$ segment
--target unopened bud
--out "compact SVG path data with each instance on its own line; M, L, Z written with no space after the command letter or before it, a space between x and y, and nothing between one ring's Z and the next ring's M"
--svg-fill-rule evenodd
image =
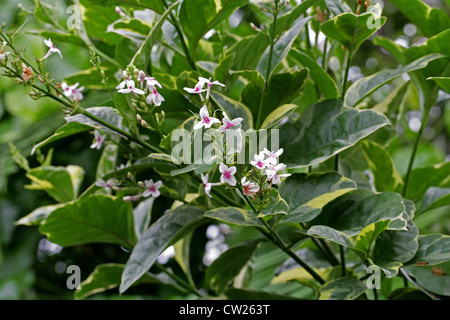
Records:
M251 28L254 30L259 32L260 31L261 31L254 23L250 23Z
M140 122L142 126L143 127L147 129L151 128L150 127L146 121L144 120L143 120Z
M116 6L115 8L115 12L122 17L125 15L119 6Z
M140 122L142 121L142 117L138 114L136 114L136 117L139 123Z
M145 184L141 181L140 182L139 180L138 185L140 188L145 188Z
M134 177L131 172L128 172L127 174L127 178L130 180L134 180Z

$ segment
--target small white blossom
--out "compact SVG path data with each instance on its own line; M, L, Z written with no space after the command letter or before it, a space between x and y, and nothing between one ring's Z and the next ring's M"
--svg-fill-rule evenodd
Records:
M210 95L211 87L214 85L218 85L222 87L224 87L226 86L218 81L215 81L211 82L211 78L209 79L204 78L200 77L199 80L207 85L207 89L206 100L208 100Z
M76 85L70 86L66 83L64 81L61 85L64 95L73 100L78 101L82 100L84 97L82 93L82 92L84 89L84 87L82 87L78 88L79 84L79 83L74 84Z
M146 99L146 102L150 105L154 104L153 103L157 106L161 106L162 102L165 101L164 97L160 94L159 93L155 87L153 87Z
M146 188L142 195L144 197L149 197L150 195L156 198L160 196L160 192L159 189L162 185L162 181L160 180L155 183L154 183L152 179L150 180L146 180L145 179L144 184Z
M195 124L193 128L195 130L202 128L203 126L207 129L211 128L211 126L215 123L220 123L220 122L217 118L211 117L209 115L208 109L206 105L202 107L199 113L200 121Z
M135 87L135 82L132 80L125 80L116 88L119 88L118 92L120 93L127 94L132 93L136 95L142 95L146 93L142 90Z
M205 189L204 189L206 194L211 198L212 198L211 194L210 193L212 189L212 186L217 186L221 184L219 183L210 183L208 182L209 176L208 174L204 175L205 174L201 173L201 177L203 185L204 185Z
M230 185L231 186L235 186L236 184L236 179L234 176L236 172L236 167L233 167L235 166L228 168L225 164L221 163L219 167L219 170L222 175L221 174L220 180L222 183L226 183Z
M273 185L277 185L281 184L281 178L285 178L291 176L291 174L279 174L277 173L286 169L286 165L282 163L279 164L275 166L269 166L266 170L267 179L272 182Z
M130 196L125 196L123 199L123 201L128 202L133 202L139 200L142 196L142 195L140 192L139 194Z
M194 88L189 88L185 87L184 90L192 94L199 94L200 97L203 102L204 99L202 93L207 91L208 90L204 89L203 88L206 82L204 80L208 81L207 79L200 77L199 76L199 81Z
M2 45L2 47L0 53L0 61L2 61L6 59L6 58L10 53L11 52L6 52L4 51L7 44L7 43L5 40Z
M40 60L44 60L46 59L50 56L55 53L58 53L62 60L62 57L63 59L61 51L57 48L56 48L54 44L52 42L50 37L48 40L44 39L44 42L47 47L49 47L49 49L45 56Z
M283 148L279 149L277 152L271 151L270 151L266 148L264 148L264 154L267 155L266 163L270 165L276 165L278 162L278 158L283 152L284 151Z
M242 186L244 195L251 197L254 197L257 192L259 192L260 188L258 185L250 181L246 181L246 177L243 177L241 181Z
M160 88L162 88L162 86L155 78L151 77L146 77L145 80L147 81L146 85L148 89L152 90L153 89L157 86Z
M106 138L106 135L101 135L101 133L100 132L96 130L94 134L95 134L95 139L94 143L89 147L92 149L101 149L102 146Z
M259 154L255 154L254 158L255 160L250 162L251 164L252 165L261 170L266 168L267 164L265 157L265 156L264 152L260 152Z
M111 190L112 188L117 187L121 184L120 183L112 179L107 180L109 181L104 181L103 179L99 179L99 180L95 182L95 184L97 187L104 188L107 190Z
M223 125L218 128L217 131L220 132L224 132L230 128L238 126L243 120L243 118L236 118L232 120L231 120L226 116L225 115L222 121Z

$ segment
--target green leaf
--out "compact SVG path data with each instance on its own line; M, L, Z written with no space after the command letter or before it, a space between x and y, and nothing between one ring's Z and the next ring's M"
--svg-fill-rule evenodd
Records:
M86 109L86 111L116 127L118 127L126 132L130 130L122 125L122 118L114 108L108 107L94 107ZM95 121L82 114L77 114L73 116L66 116L65 119L68 123L74 122L82 124L111 134L115 134L115 132L108 128L107 128Z
M136 241L132 210L132 205L118 198L102 195L93 195L68 204L53 211L41 225L39 231L47 236L50 241L63 246L72 246L89 243L109 243L118 244L131 249Z
M346 12L332 18L321 25L320 29L326 36L339 42L345 46L348 50L353 51L363 42L375 33L378 29L382 27L386 21L386 17L377 17L377 15L373 13L366 13L359 15L350 12Z
M204 221L203 216L204 211L198 208L185 206L181 206L160 218L154 223L150 227L143 235L133 250L129 259L126 264L122 277L122 281L120 287L120 292L123 293L144 274L146 273L155 262L158 257L167 247L176 242L188 232L192 230Z
M419 247L413 259L406 264L410 265L417 264L420 262L425 263L428 265L433 265L438 264L444 262L450 261L450 236L443 235L439 234L432 234L428 235L420 236L418 240Z
M53 135L41 142L34 146L31 152L31 155L33 155L37 149L40 149L45 146L55 141L83 132L87 131L91 128L90 127L83 124L78 123L74 122L71 122L64 125L58 129L56 131Z
M327 72L325 72L323 68L319 66L317 62L310 57L304 53L296 49L291 50L292 57L301 63L302 65L310 70L310 74L313 79L315 84L319 87L324 97L328 99L334 99L339 97L339 93L337 85Z
M191 273L190 260L191 244L193 236L193 231L185 237L174 244L175 255L175 259L187 277L190 283L195 287L195 284Z
M450 93L450 77L430 77L426 79L428 80L432 80L436 82L442 90L447 91L445 92Z
M279 192L275 189L271 189L269 197L269 203L267 207L262 210L261 211L258 215L259 219L260 218L267 216L282 214L286 215L289 208L285 200L280 196Z
M205 281L209 286L213 290L218 294L223 292L231 281L236 277L249 261L258 247L259 241L252 241L233 247L227 250L206 269L205 277Z
M391 39L381 36L375 36L373 39L373 44L377 46L380 46L390 53L389 54L393 56L399 63L403 64L403 65L407 63L404 55L406 50L405 49L405 48L396 43Z
M279 40L275 43L273 47L273 51L267 48L257 66L256 70L259 71L265 78L268 82L273 71L282 61L286 57L289 52L294 41L298 36L307 22L311 19L311 17L307 17L300 20L293 25L292 28L282 35Z
M401 193L404 184L402 178L397 170L389 153L381 146L373 141L366 140L361 143L363 153L369 165L369 167L374 177L374 182L376 190L380 192L389 191Z
M406 288L400 288L393 291L389 296L389 300L431 300L430 297L418 289L414 288L404 287Z
M321 214L311 222L311 225L321 225L328 226L349 235L356 235L369 225L384 220L405 220L402 217L405 210L404 200L400 195L390 192L378 193L374 193L368 190L362 189L348 192L325 206L322 210ZM405 229L406 223L395 226L391 225L389 229Z
M265 80L262 74L259 72L255 70L242 70L240 71L230 71L229 73L232 75L237 75L241 76L249 81L254 82L258 87L263 88L265 84Z
M396 270L389 271L393 274L386 274L390 277L395 276L399 266L413 258L418 248L418 242L417 240L419 232L413 221L414 213L414 203L407 200L405 202L406 210L402 217L407 221L406 230L392 231L384 231L377 240L372 256L372 259L375 264L385 269L389 269L389 267L396 263Z
M118 145L113 144L110 144L106 145L102 153L102 155L98 163L97 168L96 178L98 179L103 177L110 173L116 171L116 163L118 155L119 149Z
M134 222L135 232L139 240L148 228L150 224L151 220L151 213L153 206L155 198L154 197L150 197L145 200L140 202L133 210Z
M252 300L298 300L297 298L290 296L278 294L274 292L261 291L244 288L239 289L237 288L228 288L223 294L230 300L247 300L245 301Z
M103 78L97 68L92 67L88 69L69 74L65 76L64 81L70 85L77 83L79 83L83 86L92 89L103 90L104 86L102 82ZM105 75L108 79L114 79L114 72L110 71L113 69L105 68L101 68L102 71L104 71Z
M193 57L195 58L200 41L207 32L226 19L238 8L248 4L248 0L204 0L200 7L197 0L184 0L182 3L179 14L181 26L189 42L189 49Z
M298 106L294 104L286 104L276 109L271 113L266 118L261 126L262 129L269 129L275 126L281 122L283 120L289 117L294 113Z
M162 1L158 0L88 0L94 4L98 5L111 7L112 6L130 6L138 8L144 8L150 9L160 14L164 13L165 10Z
M53 211L65 205L63 204L59 204L55 205L51 205L40 207L32 211L32 212L18 220L15 224L16 225L37 226L41 224Z
M147 21L136 19L121 19L109 25L106 29L110 32L113 32L122 36L128 38L132 40L144 40L151 30L151 24Z
M280 221L283 223L301 223L309 221L319 215L323 207L330 202L344 194L352 190L356 189L356 184L352 181L334 172L319 174L320 173L307 174L295 174L285 180L279 188L280 195L286 200L289 207L289 214Z
M299 168L320 163L350 147L380 128L389 124L389 120L383 115L371 110L366 110L360 111L352 108L344 107L340 100L326 100L314 104L304 111L296 122L288 123L283 126L283 134L280 138L280 146L284 148L284 162L290 168Z
M71 165L67 167L40 167L29 170L26 175L32 182L32 184L27 186L28 189L39 190L44 190L54 199L59 202L67 202L73 200L77 197L80 186L84 176L84 170L80 167Z
M74 34L57 32L44 30L31 30L25 32L27 33L39 36L47 39L50 38L54 41L68 43L80 46L81 47L87 48L87 46L85 42L78 36Z
M450 262L447 262L433 266L408 266L403 268L408 274L414 278L418 285L436 294L447 296L450 296Z
M262 223L258 218L254 212L246 210L240 208L228 207L225 208L217 208L209 211L205 213L206 217L218 220L224 222L237 225L243 226L264 227Z
M133 65L142 70L146 70L148 64L150 60L150 56L152 48L158 39L161 29L164 23L170 15L172 11L179 5L181 0L177 0L164 12L156 23L152 27L150 31L140 47L131 60L129 65Z
M429 62L445 57L439 54L432 54L421 58L413 62L402 68L393 70L384 70L368 77L362 78L355 82L348 90L345 96L345 105L353 107L362 102L365 98L384 85L392 81L403 74L425 68Z
M353 239L348 235L344 233L329 227L321 225L313 226L307 231L307 234L314 237L318 237L326 239L330 241L338 244L342 246L353 248L355 247L355 243Z
M437 208L445 206L450 205L450 188L446 188L430 187L425 194L422 199L421 206L419 212L422 213Z
M211 92L211 95L217 103L222 110L224 110L230 119L234 119L240 117L244 119L242 123L242 130L246 130L253 127L253 117L249 109L245 105L240 102L234 100L220 93L216 92Z
M411 173L410 180L408 187L406 198L411 199L417 199L421 197L425 193L428 188L433 187L449 187L450 185L449 181L450 175L450 162L446 162L438 165L431 166L414 169Z
M391 2L405 15L409 18L412 23L413 23L421 29L427 37L431 37L440 32L446 30L450 28L450 20L447 14L442 10L428 6L424 1L416 0L392 0Z
M334 16L347 12L351 12L351 8L345 3L344 4L343 0L325 0L325 3L327 7L331 12Z
M372 224L366 227L360 232L356 238L355 243L355 247L361 251L357 252L364 252L364 255L360 257L364 260L369 255L369 251L372 245L376 240L380 234L384 231L388 229L390 222L389 220L383 220Z
M87 0L79 0L81 8L83 23L85 29L88 37L92 40L97 40L102 42L106 44L112 45L116 44L120 37L119 35L112 33L107 32L107 26L114 22L118 17L114 7L110 7L97 5L94 5Z
M77 290L74 295L75 299L80 300L84 299L92 295L104 292L119 287L122 273L124 269L124 265L111 263L112 264L104 264L98 265L85 281L80 284L80 289ZM146 272L134 285L145 284L176 284L166 274L153 275Z
M349 276L343 278L337 279L326 283L320 288L319 295L319 300L354 300L361 296L368 288L364 283L353 277Z

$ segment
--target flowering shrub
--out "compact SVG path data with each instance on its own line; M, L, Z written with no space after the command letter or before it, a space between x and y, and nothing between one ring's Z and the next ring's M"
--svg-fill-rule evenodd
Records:
M149 283L173 287L189 298L269 299L282 298L337 299L382 299L437 298L449 296L450 237L439 233L422 233L414 222L433 210L450 205L450 166L448 162L418 167L416 156L432 109L448 97L450 69L448 44L450 19L443 11L416 0L396 0L390 1L428 38L424 43L406 48L381 35L386 22L381 1L354 1L324 0L289 1L161 0L128 1L76 0L67 26L62 25L60 13L38 0L32 12L43 25L37 33L49 51L31 62L14 40L24 27L1 27L0 66L5 76L28 88L32 99L52 99L60 104L66 123L48 138L34 146L32 153L42 165L31 168L28 160L11 145L12 155L31 181L30 189L45 191L55 203L38 208L18 221L18 225L37 226L50 242L66 247L103 242L120 246L130 255L126 264L104 262L74 292L78 300L116 287L122 295L133 286ZM56 142L83 134L92 134L91 152L101 150L96 181L84 181L84 169L78 165L52 166L52 149L45 158L43 152ZM400 142L401 128L412 103L421 108L422 120L402 173L387 146ZM56 79L46 69L50 59L67 59L62 45L67 42L89 51L92 68ZM354 78L351 67L362 47L370 44L383 49L399 66ZM192 244L206 226L214 226L224 239L220 250L204 261L206 266L194 266L190 258L199 249ZM230 24L245 12L251 13L250 22L235 30ZM178 268L169 269L160 257L174 251ZM271 255L276 260L266 280L261 275L262 266ZM163 198L167 211L162 215L152 205ZM378 94L390 84L393 94Z

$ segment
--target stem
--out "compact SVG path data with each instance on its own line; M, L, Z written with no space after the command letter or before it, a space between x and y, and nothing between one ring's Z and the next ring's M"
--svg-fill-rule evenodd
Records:
M312 237L311 238L313 242L314 242L316 246L322 253L325 256L332 266L339 266L340 264L335 255L332 249L329 245L324 239L320 239ZM305 224L301 223L300 224L303 229L307 229L306 228Z
M185 54L187 60L189 64L193 70L197 70L197 68L193 59L190 53L186 43L185 40L183 33L179 25L178 24L176 19L172 13L172 12L169 13L170 21L175 28L176 31L180 39L183 50ZM166 0L161 0L162 3L166 10L170 7L169 6Z
M202 296L197 290L197 289L188 284L188 283L175 274L169 271L163 266L158 263L153 264L161 271L166 274L174 280L182 287L192 293L198 296L198 297L202 297Z
M264 102L268 87L271 67L272 67L272 59L274 46L275 42L275 38L276 26L278 14L278 2L275 2L275 6L274 19L272 26L270 41L269 54L268 64L267 68L265 85L264 88L263 93L261 97L258 113L256 123L256 128L260 128L260 127L262 120L262 110Z
M347 62L344 78L344 80L342 90L341 100L343 101L347 90L348 79L351 63L353 56L353 49L349 50Z
M317 281L322 285L325 283L325 280L318 274L307 264L300 258L290 249L285 245L283 241L276 232L276 231L271 228L264 219L261 218L260 220L264 225L268 232L262 232L265 236L287 254L296 262L301 266ZM258 228L258 230L262 230Z
M407 192L411 174L413 168L414 162L418 149L422 135L426 127L429 118L430 112L433 102L433 98L439 86L436 84L431 92L428 96L427 104L425 106L425 115L423 120L419 131L416 138L413 150L411 157L409 161L407 172L405 179L404 186L402 194L403 197L406 197ZM441 75L445 75L450 65L450 61L444 70Z
M151 145L144 141L113 125L94 115L90 113L84 109L78 106L77 106L76 110L78 113L83 115L91 119L116 132L134 142L151 151L159 153L165 153L163 150Z
M325 40L323 52L323 55L322 66L325 71L327 71L327 67L326 62L328 46L328 39L326 36Z
M339 246L340 248L340 256L341 262L342 276L345 277L346 275L346 268L345 257L344 248L343 246Z

